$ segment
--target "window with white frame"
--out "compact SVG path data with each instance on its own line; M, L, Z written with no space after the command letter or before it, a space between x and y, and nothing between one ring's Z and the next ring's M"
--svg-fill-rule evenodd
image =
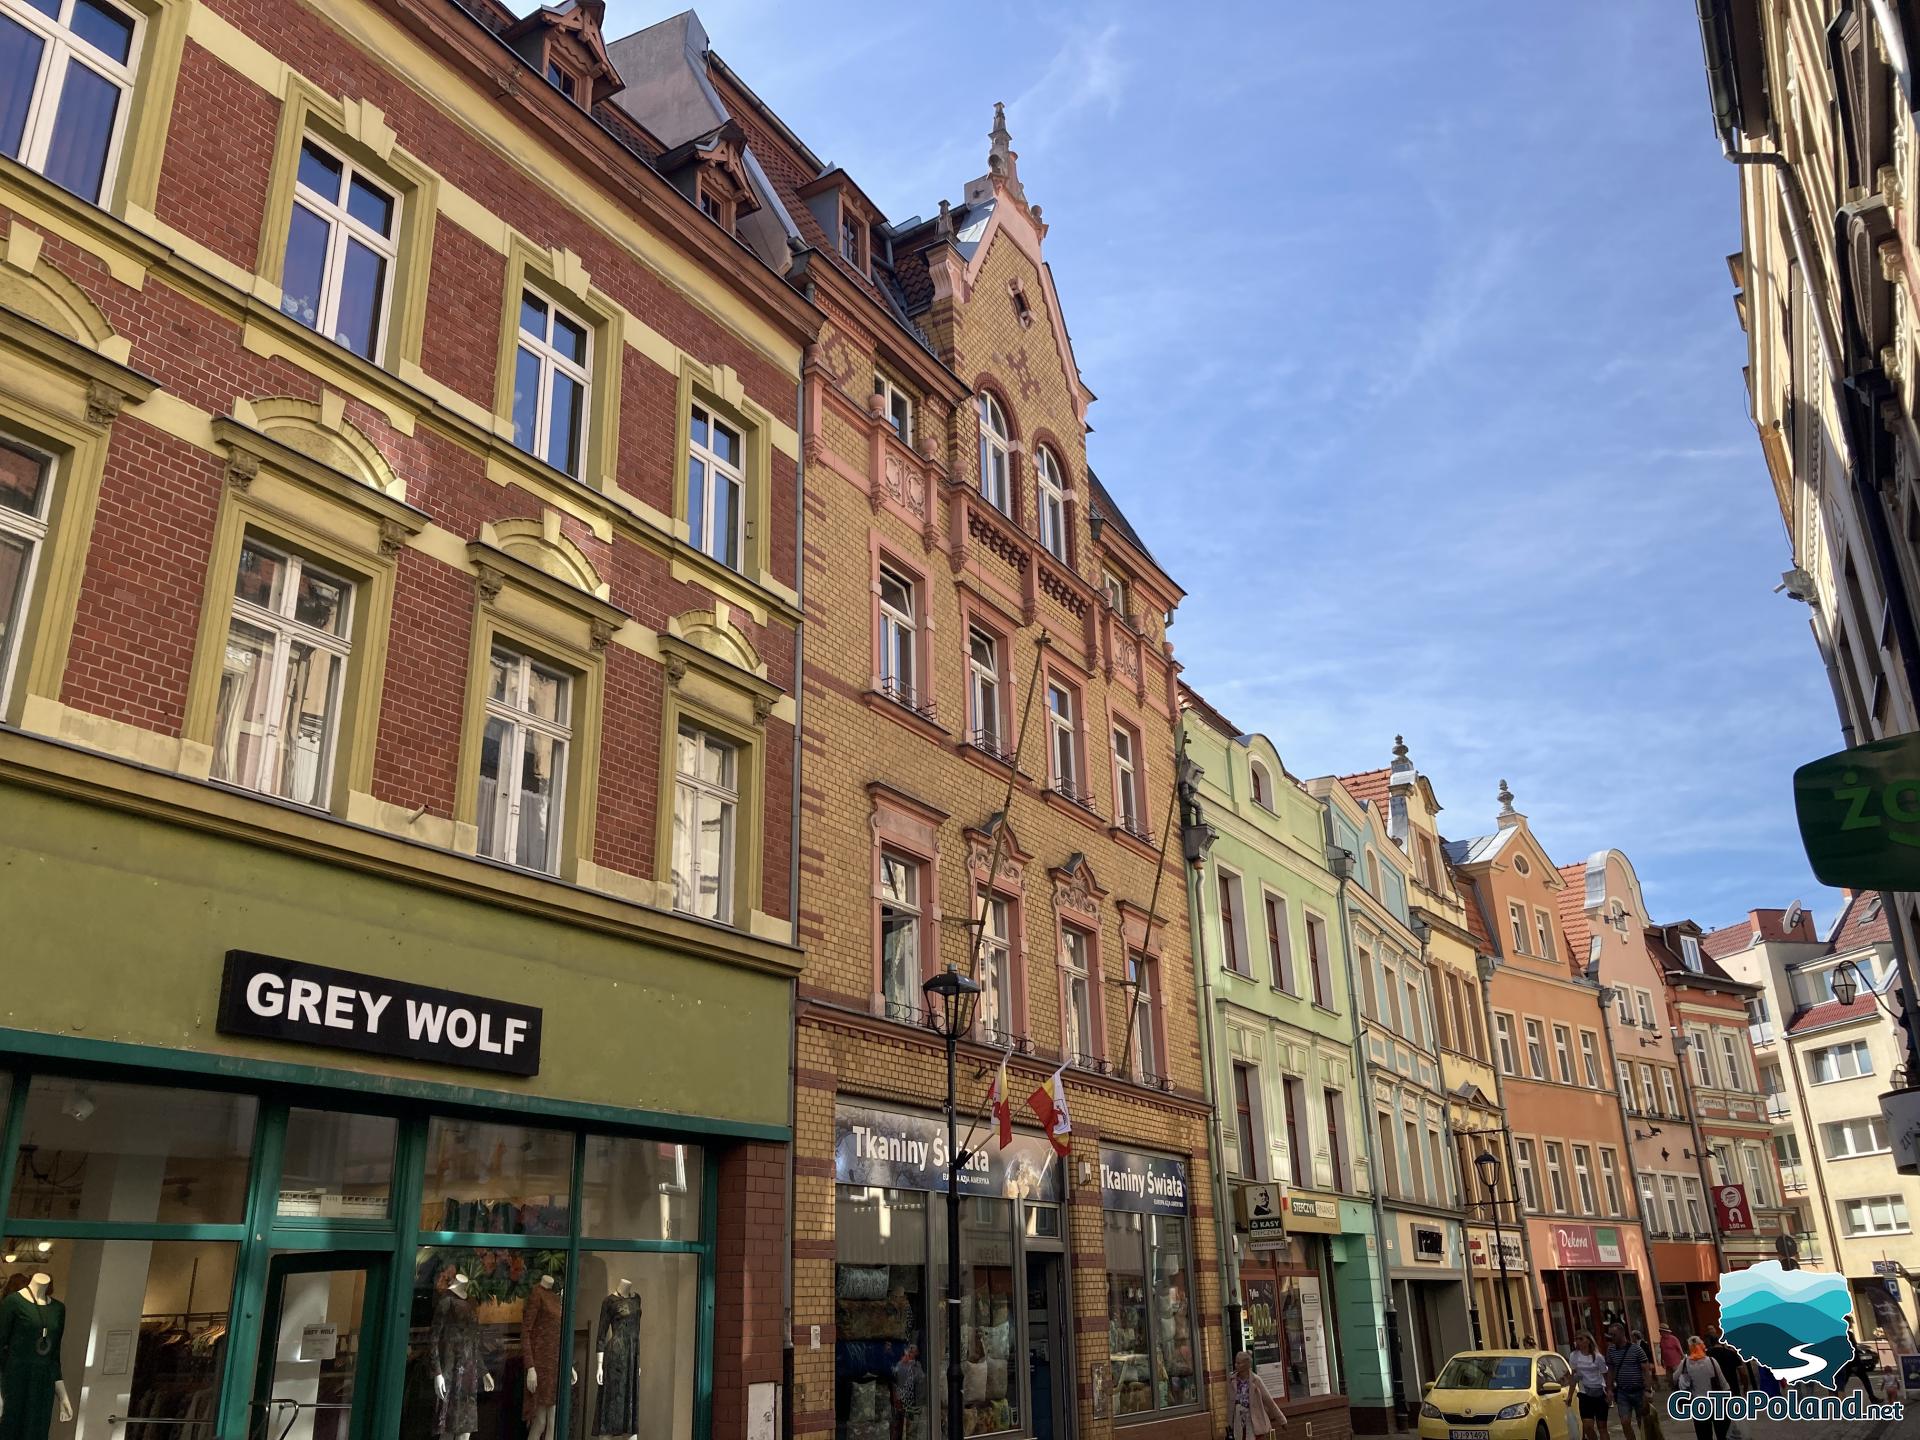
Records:
M1089 1064L1094 1058L1092 984L1090 970L1090 939L1087 933L1071 925L1063 925L1061 931L1061 962L1063 967L1066 1014L1064 1030L1069 1059L1078 1064Z
M996 510L1011 515L1010 448L1007 422L998 400L989 393L978 396L980 436L980 493Z
M881 693L911 709L919 706L918 627L915 583L912 579L884 563L878 571L878 680Z
M1654 1074L1651 1066L1642 1062L1639 1067L1643 1108L1648 1115L1659 1114Z
M1155 1031L1156 1005L1154 983L1155 964L1141 956L1133 955L1128 958L1128 979L1133 995L1133 1019L1134 1037L1132 1052L1135 1073L1143 1077L1154 1074L1157 1061L1157 1039Z
M1580 1044L1584 1081L1587 1087L1595 1089L1601 1088L1601 1075L1597 1052L1597 1037L1593 1031L1581 1030L1580 1035Z
M1632 1025L1634 1021L1631 992L1625 987L1619 987L1616 992L1616 1001L1618 1020L1624 1025Z
M1102 589L1110 609L1124 616L1130 615L1129 600L1129 589L1126 579L1110 569L1102 569Z
M553 873L558 867L571 735L571 681L568 676L504 645L492 648L480 759L476 813L478 854L529 869Z
M1035 451L1038 533L1041 544L1050 554L1063 561L1067 559L1068 549L1065 490L1058 463L1050 449L1043 446Z
M1641 1209L1642 1218L1649 1233L1657 1235L1665 1234L1658 1201L1658 1189L1653 1175L1642 1173L1639 1178Z
M1284 898L1271 892L1264 892L1264 909L1267 932L1271 984L1276 988L1291 994L1298 994L1292 955L1288 905Z
M978 1029L983 1043L1003 1045L1013 1038L1012 939L1010 925L1010 907L1006 899L981 890L977 896L980 931L980 981L982 992L978 1005Z
M1743 1047L1739 1041L1738 1032L1725 1028L1719 1028L1718 1034L1721 1056L1729 1088L1739 1090L1750 1088L1740 1052Z
M1527 922L1524 907L1517 902L1509 902L1509 918L1514 950L1518 954L1527 954L1528 942Z
M921 1001L921 970L923 910L921 897L923 865L917 858L883 848L879 858L879 929L881 985L884 1010L888 1019L911 1021L918 1015Z
M1702 1191L1698 1177L1686 1176L1682 1180L1686 1210L1690 1232L1696 1235L1707 1235L1711 1233L1707 1224Z
M1877 1115L1823 1124L1821 1128L1823 1145L1830 1159L1844 1159L1888 1153L1890 1148L1884 1117Z
M1141 777L1139 771L1139 757L1140 743L1137 732L1128 724L1121 722L1112 727L1112 748L1114 775L1115 819L1121 828L1136 837L1144 837L1146 833Z
M1581 1207L1580 1214L1595 1215L1597 1198L1594 1186L1592 1158L1588 1145L1574 1144L1571 1148L1576 1193Z
M522 292L515 362L512 418L516 446L569 475L579 477L583 460L590 386L590 327L533 289Z
M1661 1174L1660 1179L1669 1234L1679 1235L1687 1233L1685 1227L1680 1204L1677 1178L1671 1174Z
M1636 1109L1631 1069L1628 1061L1617 1059L1616 1064L1618 1086L1623 1103L1630 1110Z
M1220 918L1220 940L1222 959L1226 968L1236 974L1251 977L1252 973L1246 930L1242 879L1238 874L1223 866L1217 866L1217 890Z
M1546 1079L1548 1072L1543 1028L1540 1021L1529 1018L1524 1021L1530 1076L1535 1079Z
M909 446L913 445L913 410L911 397L884 375L876 372L873 381L875 395L882 397L884 415L900 440Z
M1566 1213L1569 1199L1565 1175L1565 1152L1562 1142L1549 1140L1543 1142L1548 1189L1552 1207L1555 1213Z
M1746 1143L1741 1146L1741 1158L1746 1174L1750 1203L1768 1207L1773 1201L1764 1152L1758 1144Z
M0 152L90 203L102 202L122 138L135 76L141 21L137 12L105 0L0 0L0 107Z
M397 249L400 197L347 158L308 136L301 145L281 283L281 311L375 364L381 361Z
M1691 1027L1686 1033L1689 1043L1689 1052L1695 1083L1707 1087L1717 1087L1717 1081L1705 1033L1697 1027Z
M1538 1213L1542 1210L1540 1193L1536 1174L1534 1141L1521 1137L1515 1141L1516 1165L1520 1183L1520 1194L1525 1210Z
M1841 1201L1842 1228L1849 1237L1907 1233L1910 1229L1906 1199L1899 1195L1881 1195Z
M1381 991L1382 1005L1380 1018L1397 1034L1405 1034L1401 1009L1399 969L1395 964L1383 961L1381 969L1382 979Z
M1427 1183L1424 1173L1425 1165L1420 1147L1418 1127L1413 1119L1403 1119L1402 1125L1407 1163L1406 1187L1403 1193L1407 1198L1418 1199L1427 1194Z
M1536 938L1538 947L1536 953L1544 958L1551 959L1555 957L1551 920L1546 910L1535 906L1534 913Z
M1305 918L1305 929L1313 990L1312 1000L1315 1005L1332 1009L1334 995L1331 974L1329 966L1328 935L1325 923L1320 917L1309 914Z
M1500 1071L1505 1075L1516 1075L1517 1071L1512 1016L1497 1011L1494 1017L1495 1041L1495 1052Z
M1670 1068L1663 1065L1660 1069L1660 1079L1664 1104L1663 1114L1677 1118L1682 1113L1678 1102L1674 1071Z
M1061 682L1049 681L1047 685L1047 705L1049 782L1051 787L1073 799L1080 796L1078 756L1078 712L1075 693Z
M8 694L26 614L48 528L48 519L56 467L53 458L0 436L0 709Z
M1639 1021L1642 1027L1651 1030L1655 1028L1655 1024L1651 993L1644 989L1636 989L1635 997Z
M1681 939L1683 963L1686 969L1695 973L1701 973L1703 969L1702 953L1699 939L1691 934L1683 934Z
M1570 1085L1575 1083L1572 1055L1572 1041L1571 1032L1567 1026L1556 1023L1553 1028L1554 1052L1557 1076L1561 1083Z
M735 839L740 802L739 785L740 752L736 744L694 724L682 722L677 731L675 753L676 788L673 823L672 874L673 908L704 918L730 922L734 916Z
M690 407L687 470L687 516L690 542L696 549L732 569L742 569L745 550L745 454L743 433L702 403L694 402Z
M1826 1084L1873 1074L1873 1063L1869 1049L1864 1039L1823 1048L1810 1053L1808 1066L1811 1084Z
M349 655L353 585L302 558L249 536L242 547L217 702L212 778L309 806L327 805Z
M1723 1143L1712 1143L1709 1148L1716 1175L1715 1184L1738 1183L1731 1147Z
M1605 1213L1611 1216L1619 1216L1622 1212L1622 1195L1618 1157L1614 1149L1602 1147L1599 1152L1603 1194L1606 1207Z

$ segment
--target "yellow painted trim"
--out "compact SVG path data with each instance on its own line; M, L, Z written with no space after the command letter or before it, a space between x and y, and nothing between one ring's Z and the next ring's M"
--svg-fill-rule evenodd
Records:
M188 6L187 36L247 80L275 96L284 97L290 72L281 60L215 11L196 0Z
M149 768L204 780L210 771L211 750L207 747L89 712L77 710L45 695L28 695L19 721L20 729Z
M391 187L399 197L399 224L380 364L396 374L404 361L419 361L430 282L433 228L438 212L438 176L395 144L395 135L377 108L355 98L334 99L298 76L288 72L284 84L284 103L277 132L255 274L277 287L283 273L301 141L310 135L346 155Z
M598 540L611 542L614 522L603 508L584 502L572 487L577 483L510 446L504 446L488 455L486 470L488 478L498 485L516 487L526 491L545 505L558 509L587 525Z
M358 507L334 491L316 488L295 474L262 462L256 475L242 487L229 478L221 504L207 570L183 728L184 738L212 749L215 742L216 710L233 602L233 588L244 537L250 533L313 558L355 583L350 644L327 810L344 816L351 791L371 792L380 702L385 676L396 568L391 536L376 512Z
M304 331L300 338L292 338L257 314L249 314L242 329L242 343L247 350L264 358L284 358L306 370L330 386L343 391L382 413L400 434L413 435L418 411L386 390L363 382L346 363L324 352L335 349L345 359L360 360L350 352L332 345L288 319L284 325Z
M414 811L361 791L349 791L343 817L347 822L446 850L472 854L474 849L470 835L464 848L460 843L461 826L451 819L433 814L426 810Z
M582 884L582 865L591 866L595 843L605 680L604 643L594 644L593 623L583 614L522 583L517 576L501 575L502 584L491 598L480 585L476 592L458 761L454 820L477 833L478 769L485 728L491 652L497 641L565 672L571 677L571 735L567 760L558 878Z
M122 208L150 207L155 203L172 114L178 75L193 12L201 8L194 0L136 0L144 16L142 49L120 151L119 172L103 198L110 209L117 194Z
M116 281L135 290L143 289L149 269L149 258L133 255L126 236L114 234L112 217L59 190L49 182L9 160L0 160L0 195L17 216L36 228L57 236L101 260Z
M201 269L209 275L243 293L251 294L264 283L252 272L218 254L200 242L172 227L149 211L129 202L124 212L127 222L172 249L178 258ZM278 307L279 287L274 284L272 304Z
M617 472L621 375L626 327L620 307L594 287L579 257L570 251L540 250L516 233L508 246L506 283L500 300L501 322L496 351L495 429L512 443L512 413L520 299L526 288L544 294L583 322L591 331L587 425L580 482L602 491Z
M656 836L656 874L663 906L671 907L677 735L682 722L711 730L738 745L738 804L734 840L733 913L726 922L746 931L762 892L765 748L764 723L756 716L754 692L731 683L714 671L682 664L677 679L673 667L668 668L662 717Z
M746 532L743 544L740 577L755 585L768 587L770 511L772 415L747 396L736 372L729 366L709 366L683 355L677 377L675 441L671 454L669 483L674 499L674 535L690 545L690 520L686 473L690 442L690 409L695 402L715 410L743 432ZM697 551L691 552L725 575L729 568ZM675 576L680 579L681 558L675 553ZM756 622L766 624L762 606Z
M508 250L514 232L505 222L457 187L443 182L438 192L438 203L441 213L489 247L504 255Z

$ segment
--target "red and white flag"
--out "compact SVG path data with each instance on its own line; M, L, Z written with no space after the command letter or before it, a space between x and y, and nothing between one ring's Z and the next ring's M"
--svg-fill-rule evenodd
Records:
M999 1147L1005 1150L1012 1142L1013 1135L1011 1102L1008 1092L1008 1053L1004 1054L990 1091L990 1101L992 1112L997 1122Z
M1040 1121L1056 1153L1063 1159L1068 1157L1070 1150L1071 1121L1062 1077L1064 1065L1051 1076L1049 1083L1038 1088L1028 1097L1027 1104Z

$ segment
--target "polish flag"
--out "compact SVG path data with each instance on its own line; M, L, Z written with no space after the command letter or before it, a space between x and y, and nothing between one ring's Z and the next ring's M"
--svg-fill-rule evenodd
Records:
M1011 1145L1013 1136L1011 1103L1008 1093L1008 1054L1003 1054L1001 1064L993 1082L989 1096L992 1112L997 1120L999 1148L1004 1149Z
M1028 1097L1027 1104L1040 1121L1056 1153L1063 1159L1068 1157L1070 1150L1071 1121L1062 1078L1064 1066L1053 1074L1049 1083L1038 1088Z

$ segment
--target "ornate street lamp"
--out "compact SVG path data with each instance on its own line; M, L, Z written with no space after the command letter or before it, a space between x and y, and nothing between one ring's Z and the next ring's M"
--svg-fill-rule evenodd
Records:
M948 1157L946 1203L947 1231L946 1324L947 1375L946 1435L957 1437L962 1409L963 1383L961 1356L958 1175L965 1158L957 1149L956 1122L956 1060L958 1039L971 1029L982 986L950 965L924 981L923 990L927 1003L927 1025L945 1041L947 1065L946 1112Z
M1475 1158L1474 1165L1489 1196L1489 1207L1492 1215L1495 1246L1501 1283L1501 1298L1509 1349L1517 1346L1507 1265L1500 1221L1500 1209L1498 1193L1498 1180L1502 1169L1501 1160L1490 1150L1484 1150Z
M1836 967L1832 981L1832 992L1835 999L1844 1006L1850 1006L1858 995L1860 987L1857 967L1850 961Z

